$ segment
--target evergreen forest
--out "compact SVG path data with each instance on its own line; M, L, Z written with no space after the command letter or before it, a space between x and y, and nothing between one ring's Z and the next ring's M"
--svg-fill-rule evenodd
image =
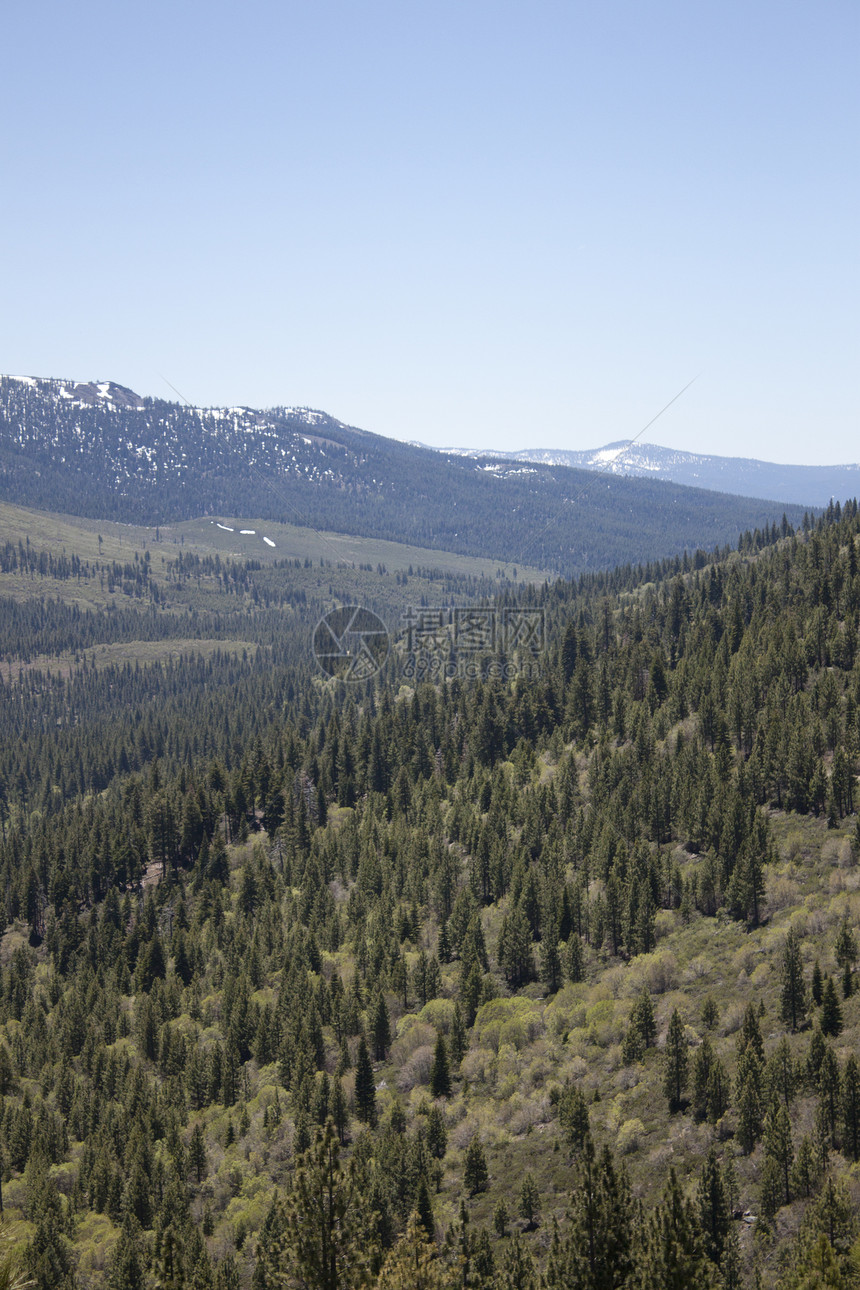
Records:
M43 1290L396 1290L675 1290L860 1287L860 802L860 511L851 503L746 531L734 547L528 584L430 568L402 572L297 560L247 561L106 545L57 552L37 537L0 543L0 1184L6 1270ZM538 659L487 650L468 675L410 679L396 622L410 605L540 611L546 632ZM329 607L365 603L391 625L392 649L378 674L352 684L327 677L313 661L311 630Z

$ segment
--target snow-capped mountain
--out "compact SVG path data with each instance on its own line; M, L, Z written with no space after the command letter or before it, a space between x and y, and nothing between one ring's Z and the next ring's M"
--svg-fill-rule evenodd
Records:
M636 478L662 479L685 485L748 497L765 498L814 507L827 506L831 500L843 500L860 495L860 464L821 466L786 465L751 459L689 453L646 443L618 441L593 450L525 449L515 452L490 454L467 449L444 449L446 453L459 452L471 457L490 455L508 461L512 460L552 466L564 466Z
M0 500L99 519L154 524L208 515L221 520L243 515L451 551L571 573L735 543L742 532L769 529L782 521L783 506L684 487L660 480L601 477L556 461L445 453L377 436L310 408L198 408L146 397L111 381L86 382L0 377ZM797 523L803 515L789 508L788 521Z

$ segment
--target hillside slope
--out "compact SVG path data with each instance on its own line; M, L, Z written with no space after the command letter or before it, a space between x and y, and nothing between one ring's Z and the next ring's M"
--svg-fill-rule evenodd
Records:
M504 680L488 656L472 681L410 686L398 641L377 679L350 688L258 656L167 665L153 706L144 670L89 667L65 680L29 670L0 690L5 756L0 871L7 900L0 975L0 1069L5 1212L20 1223L27 1265L40 1286L178 1283L210 1288L321 1285L310 1238L331 1235L346 1285L415 1285L416 1258L435 1287L541 1287L799 1286L856 1284L860 1139L857 762L860 739L860 517L853 505L807 530L714 563L680 561L655 582L630 570L506 594L496 611L544 610L549 640L539 676L524 677L516 655ZM315 1197L326 1184L343 1218L323 1228ZM44 602L32 622L44 633L53 621ZM93 794L84 768L103 775Z
M348 427L323 413L300 409L198 409L146 398L108 382L94 384L0 377L0 498L22 506L121 522L154 525L197 517L245 515L543 568L567 574L732 544L740 533L780 522L784 506L692 490L657 481L604 478L562 467L476 460L419 448ZM788 520L799 524L803 509L788 507Z

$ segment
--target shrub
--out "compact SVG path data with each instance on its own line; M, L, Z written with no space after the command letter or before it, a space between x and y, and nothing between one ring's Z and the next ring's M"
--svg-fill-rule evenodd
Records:
M643 1122L637 1118L625 1120L618 1131L616 1143L619 1153L623 1155L635 1152L639 1147L641 1139L645 1132Z

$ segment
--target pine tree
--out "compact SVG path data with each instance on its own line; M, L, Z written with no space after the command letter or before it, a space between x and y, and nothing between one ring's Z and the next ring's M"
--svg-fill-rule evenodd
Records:
M200 1184L206 1173L207 1165L207 1156L204 1136L199 1120L194 1126L189 1144L189 1152L188 1156L189 1164L195 1175L196 1182Z
M385 1060L391 1041L391 1032L389 1014L384 995L380 990L375 1006L372 1026L375 1060L380 1062Z
M453 1290L457 1283L451 1279L444 1265L438 1257L435 1245L428 1235L418 1213L415 1209L411 1214L404 1234L387 1255L375 1285L377 1290Z
M346 1172L340 1166L338 1145L334 1127L331 1123L318 1135L316 1143L301 1159L287 1203L286 1222L286 1247L289 1263L282 1271L293 1270L316 1290L356 1290L369 1284L366 1254L367 1244L363 1221L363 1204L356 1174L352 1166Z
M858 949L856 936L846 916L841 924L835 947L835 955L836 961L840 968L852 968L858 957Z
M63 1202L48 1174L48 1161L38 1146L31 1154L26 1166L25 1183L29 1216L35 1228L34 1234L24 1253L24 1261L36 1290L74 1290L75 1283L71 1243L66 1234L66 1225Z
M810 1039L806 1062L806 1072L808 1080L812 1083L816 1083L826 1048L826 1043L819 1023L816 1021Z
M844 1181L835 1179L829 1173L825 1180L811 1216L811 1221L814 1229L824 1233L833 1248L842 1247L852 1237L856 1224L853 1207Z
M453 1016L451 1026L451 1058L456 1071L467 1049L466 1029L458 1001L455 1000Z
M444 1158L447 1148L447 1136L443 1115L439 1107L433 1106L430 1110L427 1123L426 1136L427 1149L432 1157L439 1160Z
M767 1063L765 1074L767 1087L771 1096L780 1098L788 1111L790 1109L798 1086L798 1073L787 1037L783 1036Z
M472 1138L466 1152L464 1171L464 1185L470 1197L487 1189L489 1177L485 1153L479 1137L476 1133Z
M773 1220L783 1201L783 1185L779 1163L771 1156L765 1156L760 1175L760 1200L759 1205L760 1221L770 1229Z
M565 1240L553 1241L547 1263L545 1282L548 1290L566 1290L570 1285L592 1290L626 1285L634 1270L634 1204L626 1171L617 1168L607 1148L598 1160L590 1135L585 1142L578 1166L576 1182L573 1191L569 1228Z
M145 1290L147 1282L140 1240L140 1231L133 1219L126 1215L121 1229L119 1238L114 1248L107 1268L106 1279L107 1290Z
M565 970L569 980L573 983L584 981L584 948L582 938L574 931L568 939L565 952Z
M854 1054L851 1052L847 1060L842 1082L842 1115L844 1131L843 1136L844 1148L856 1162L860 1156L860 1067Z
M687 1082L688 1060L688 1051L683 1022L677 1009L674 1009L668 1027L664 1057L664 1074L663 1087L671 1112L681 1110L683 1093Z
M832 978L828 975L825 980L822 996L821 1019L821 1028L824 1035L830 1037L837 1037L841 1032L843 1024L841 1007Z
M742 848L734 867L726 892L728 902L735 917L748 920L755 927L759 926L761 905L765 892L764 869L764 858L752 838Z
M721 1166L715 1148L711 1146L704 1163L697 1190L697 1201L706 1254L715 1265L721 1265L729 1234L731 1219L730 1201Z
M807 1199L811 1196L818 1180L819 1170L815 1151L809 1135L805 1134L800 1141L792 1169L791 1178L791 1189L794 1193Z
M526 1224L526 1230L530 1231L537 1227L541 1211L540 1194L532 1172L528 1171L524 1177L520 1192L519 1211Z
M819 1110L822 1125L831 1143L835 1147L841 1108L841 1082L838 1061L832 1047L826 1046L818 1074Z
M790 1188L791 1171L794 1158L790 1117L784 1103L773 1103L765 1119L763 1141L766 1156L774 1160L778 1168L778 1176L781 1182L782 1198L779 1204L789 1204L791 1199Z
M506 1250L500 1279L491 1290L537 1290L538 1283L535 1271L534 1261L530 1252L520 1238L519 1233L514 1232Z
M750 1048L741 1055L738 1063L736 1081L737 1137L740 1145L745 1154L751 1154L762 1132L764 1115L763 1094L763 1072L762 1063L754 1049Z
M712 1124L716 1124L727 1111L729 1103L729 1083L722 1060L715 1057L712 1062L708 1077L707 1096L707 1116Z
M651 998L646 987L637 998L632 1010L622 1049L622 1057L626 1064L639 1060L644 1054L645 1049L654 1043L656 1036L656 1026Z
M577 1151L581 1150L590 1132L589 1113L584 1095L579 1087L568 1081L562 1089L558 1103L559 1122L568 1145Z
M692 1080L692 1105L694 1114L699 1121L707 1117L708 1110L708 1097L710 1078L714 1063L716 1059L711 1042L706 1035L696 1052L693 1059Z
M635 1282L637 1289L646 1290L656 1286L662 1290L715 1290L717 1282L713 1266L707 1258L699 1216L695 1205L684 1197L674 1169L670 1168L669 1177L662 1199L649 1220L644 1240L640 1246Z
M550 995L557 993L562 983L562 962L559 950L557 925L554 921L550 921L544 932L544 937L541 944L540 963L540 978Z
M781 1281L780 1290L846 1290L846 1282L836 1253L826 1236L822 1233L815 1237L799 1240L793 1252L792 1265Z
M719 1019L719 1011L717 1005L712 996L708 995L702 1006L702 1023L706 1029L711 1030L715 1029Z
M764 1048L759 1021L758 1011L755 1005L751 1003L746 1006L743 1018L741 1028L738 1034L737 1046L738 1058L751 1051L762 1064L764 1060Z
M433 1098L449 1097L451 1093L451 1082L447 1046L444 1036L439 1032L436 1042L430 1076L430 1091Z
M359 1043L355 1073L355 1111L359 1120L375 1128L377 1118L376 1101L376 1090L373 1070L364 1036L361 1036Z
M652 1001L648 988L644 986L634 1006L635 1023L646 1048L651 1046L656 1042L657 1030Z
M791 1026L791 1031L795 1033L806 1017L806 990L803 978L803 970L799 939L793 925L789 930L783 950L781 970L782 974L781 1011L782 1020Z
M336 1077L333 1083L331 1101L331 1115L337 1131L339 1141L342 1146L346 1144L349 1124L349 1110L341 1079Z
M435 1233L435 1224L432 1203L426 1175L422 1173L417 1186L415 1198L415 1208L428 1239L433 1240Z

